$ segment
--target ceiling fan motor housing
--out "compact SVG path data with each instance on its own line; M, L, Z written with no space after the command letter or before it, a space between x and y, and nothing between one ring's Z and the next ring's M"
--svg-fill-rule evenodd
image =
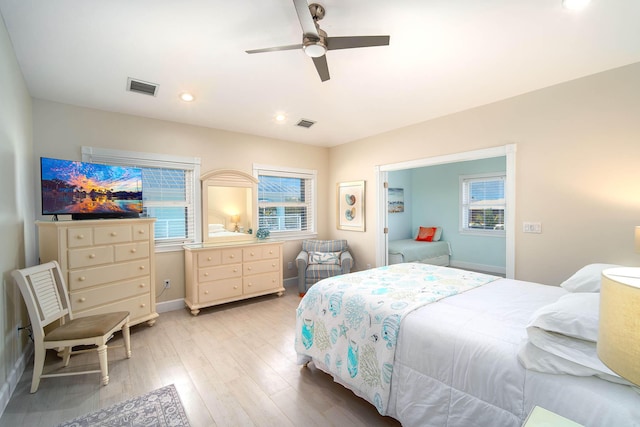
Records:
M327 50L327 46L326 41L327 33L318 27L317 27L319 38L311 36L305 35L303 37L303 48L307 56L314 58L324 56Z

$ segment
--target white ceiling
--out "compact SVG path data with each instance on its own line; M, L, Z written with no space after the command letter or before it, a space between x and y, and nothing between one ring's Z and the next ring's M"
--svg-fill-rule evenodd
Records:
M1 11L31 96L36 98L321 146L337 145L613 68L640 61L640 0L593 0L585 12L563 10L560 0L323 0L327 15L319 24L330 36L390 34L390 46L330 51L326 54L332 79L322 84L310 59L301 49L249 55L245 50L300 43L302 32L292 0L231 1L227 0L0 0ZM128 76L160 84L157 97L136 94L125 90ZM187 104L177 98L182 91L193 91L197 101ZM294 126L302 118L318 122L309 129ZM278 125L273 117L280 112L287 114L286 122Z

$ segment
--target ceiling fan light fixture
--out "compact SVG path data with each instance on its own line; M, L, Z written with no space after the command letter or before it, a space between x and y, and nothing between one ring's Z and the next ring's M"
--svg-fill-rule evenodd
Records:
M312 58L317 58L322 56L325 55L327 49L326 48L319 40L318 42L307 44L304 45L304 51L306 55Z

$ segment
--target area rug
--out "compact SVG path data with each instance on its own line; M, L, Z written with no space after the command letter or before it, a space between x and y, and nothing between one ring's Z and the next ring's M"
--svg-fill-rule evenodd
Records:
M190 427L189 423L175 387L171 384L141 396L127 400L111 406L68 421L58 425L58 427L135 427L141 426L148 427Z

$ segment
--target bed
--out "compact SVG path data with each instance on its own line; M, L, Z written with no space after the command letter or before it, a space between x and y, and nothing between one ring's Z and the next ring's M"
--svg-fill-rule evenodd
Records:
M297 309L295 346L299 364L313 363L343 385L375 406L381 414L396 418L405 426L461 427L474 426L520 427L534 406L540 406L587 426L640 426L640 395L602 364L599 377L588 370L574 374L539 372L544 370L562 372L562 366L554 363L553 355L527 352L532 320L542 310L559 302L570 293L564 288L508 279L444 267L415 263L404 263L338 276L320 281L307 292ZM532 360L538 362L528 369L523 366Z
M388 264L396 264L410 262L417 262L448 267L450 259L451 253L450 243L440 240L442 235L442 227L429 227L419 226L415 232L413 238L409 239L390 240L388 244Z
M451 253L449 242L441 241L432 242L420 241L413 239L389 240L388 247L388 252L389 256L388 261L389 264L396 264L408 262L417 262L448 267Z

